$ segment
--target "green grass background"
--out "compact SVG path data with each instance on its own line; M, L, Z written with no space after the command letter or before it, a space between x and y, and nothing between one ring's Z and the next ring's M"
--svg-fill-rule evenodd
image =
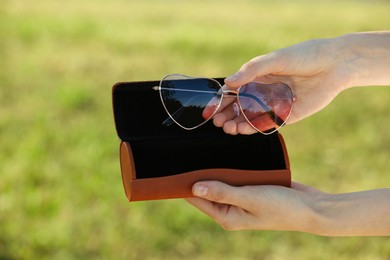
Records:
M311 38L334 37L348 32L390 29L390 1L145 1L103 0L65 1L39 0L35 1L1 0L0 8L0 259L390 259L390 242L388 238L329 238L294 232L252 231L227 232L183 200L175 200L127 203L122 186L118 157L119 142L114 127L111 106L111 86L118 81L147 80L159 79L166 74L179 73L197 76L216 77L230 75L252 57ZM340 193L390 186L388 162L390 156L389 111L390 90L385 87L351 89L343 93L323 111L297 124L285 127L282 131L288 148L294 179L328 192Z

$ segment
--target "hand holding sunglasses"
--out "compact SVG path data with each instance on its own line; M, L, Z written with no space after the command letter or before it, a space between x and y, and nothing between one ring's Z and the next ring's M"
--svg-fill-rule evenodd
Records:
M168 126L172 121L181 127L186 130L192 130L204 124L209 120L220 110L230 105L234 112L235 116L241 117L249 123L249 125L259 132L266 135L273 133L285 124L292 110L293 102L296 100L290 87L283 83L266 84L258 82L251 82L240 87L236 90L231 90L223 88L219 82L213 79L207 78L195 78L177 74L173 74L165 77L161 80L160 85L153 88L159 91L162 103L169 117L169 118L162 123Z

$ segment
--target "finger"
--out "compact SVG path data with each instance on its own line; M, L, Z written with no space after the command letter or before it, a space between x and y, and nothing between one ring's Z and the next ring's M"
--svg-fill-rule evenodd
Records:
M233 106L234 102L237 101L236 97L234 96L230 96L226 95L223 99L220 107L218 110L218 112L214 115L213 120L214 125L218 127L223 127L224 124L228 121L232 120L237 117L237 110L236 112Z
M232 96L225 94L223 94L222 101L219 107L217 112L222 111L231 104L235 102L236 100L236 96ZM223 85L222 88L223 91L229 90L229 87L225 85Z
M256 78L260 78L264 76L269 74L276 73L278 68L278 62L277 62L274 54L270 52L270 54L259 56L242 65L238 72L227 78L225 80L226 85L232 88L236 88L252 81Z
M235 187L221 182L215 181L203 181L194 184L192 191L194 196L209 200L210 201L237 206L244 209L249 209L252 204L252 200L245 191L245 190L239 187Z
M232 120L225 122L224 126L223 124L223 129L225 133L233 135L240 134L252 134L256 132L256 130L252 128L245 118L241 115L237 117L236 117Z
M235 117L234 119L227 121L223 124L223 129L225 133L233 135L240 134L248 135L252 134L257 133L257 130L252 127L242 115L238 116L240 117Z
M225 122L223 125L223 131L227 134L233 135L237 135L238 134L237 129L237 123L233 120L232 120Z
M250 121L253 126L257 129L262 132L265 132L273 128L278 128L279 126L275 124L275 123L267 113L263 113L254 118Z
M205 199L195 197L193 198L186 198L185 200L206 214L211 217L214 215L214 209L213 202L209 201Z
M223 204L210 201L205 199L199 198L187 198L186 200L192 205L207 215L212 218L226 230L237 230L246 228L249 226L248 222L250 222L251 218L250 214L244 210L238 207L227 204Z
M227 107L235 101L237 99L234 97L228 96L224 96L221 101L221 97L215 97L208 102L202 113L203 118L208 119L215 114L218 114L219 112L223 112L225 109ZM218 103L221 102L220 104Z
M248 228L253 218L251 211L251 207L255 204L253 200L245 190L241 188L232 186L216 181L205 181L196 183L193 187L193 194L199 197L186 199L188 202L212 218L225 229L230 230L235 230Z
M256 126L260 126L258 129L254 128L242 115L238 117L235 117L233 120L227 121L223 124L223 129L225 133L234 135L238 134L249 135L257 133L259 131L265 132L275 127L277 125L270 120L272 122L268 123L260 122L262 124L260 125L256 123L252 122L252 124Z
M220 102L220 98L219 97L215 97L211 99L205 107L203 111L202 112L202 117L206 120L207 120L215 113L218 108L219 102Z
M222 100L221 104L218 109L216 113L225 112L225 110L229 110L229 113L233 113L234 115L234 112L232 104L236 101L236 97L230 96L224 96L224 98Z
M227 207L227 204L219 204L219 205L214 202L210 201L206 199L198 198L186 198L186 199L189 203L197 208L207 215L213 218L218 218L219 215L221 215L221 212L226 212L223 208L222 210L222 205L226 205Z
M219 127L223 127L225 123L234 119L235 118L235 114L233 110L234 109L226 109L220 113L215 114L213 118L213 122L215 126Z
M245 135L249 135L259 132L251 126L247 121L243 121L245 122L238 123L237 126L237 132L240 134Z
M218 127L223 127L226 122L233 120L237 117L237 111L234 110L233 104L229 104L231 105L225 107L223 110L215 115L214 114L213 123ZM231 99L230 97L229 99ZM234 100L233 98L232 100Z

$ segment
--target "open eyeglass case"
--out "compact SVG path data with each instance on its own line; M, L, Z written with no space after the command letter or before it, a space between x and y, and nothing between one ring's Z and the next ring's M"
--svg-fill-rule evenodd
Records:
M167 126L162 124L168 117L161 102L159 92L152 88L159 85L159 81L144 81L142 82L120 82L115 84L112 89L112 97L115 125L120 141L120 160L122 179L126 195L129 201L136 201L192 197L191 187L195 182L203 180L217 180L234 186L257 185L277 185L291 187L291 174L287 150L282 136L279 132L269 135L256 134L250 135L229 135L213 125L212 120L194 130L185 130L175 124ZM216 78L219 82L223 83L223 78Z

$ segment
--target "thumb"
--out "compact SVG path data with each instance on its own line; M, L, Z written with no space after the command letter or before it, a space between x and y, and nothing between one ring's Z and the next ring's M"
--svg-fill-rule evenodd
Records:
M275 55L271 54L266 55L258 56L244 64L241 67L236 73L230 76L225 79L225 84L230 87L235 88L239 87L252 81L259 77L274 73L277 69L277 63L275 57Z
M192 191L194 196L209 200L210 201L237 206L243 208L245 208L250 201L245 191L239 187L235 187L221 182L215 181L202 181L194 184Z

